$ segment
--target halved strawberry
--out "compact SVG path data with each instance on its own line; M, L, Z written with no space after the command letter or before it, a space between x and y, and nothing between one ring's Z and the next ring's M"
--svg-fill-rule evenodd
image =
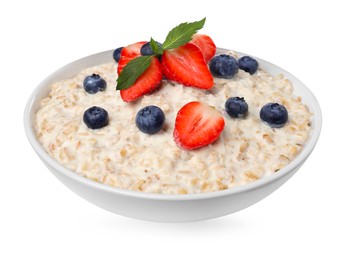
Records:
M199 48L195 44L188 43L175 49L165 50L161 60L162 64L163 74L170 80L176 81L186 86L191 86L203 89L209 89L213 87L214 83L213 78L203 57L203 55Z
M140 52L141 48L146 42L147 41L141 41L127 46L123 48L120 55L120 59L118 63L118 70L117 68L118 75L120 74L121 70L125 67L128 62L137 57L141 56Z
M156 57L153 57L150 65L147 69L136 81L132 86L126 89L120 91L121 96L122 98L125 102L129 102L133 101L157 88L160 84L162 79L162 70L161 65L159 61Z
M162 79L162 69L161 65L159 61L156 57L153 57L150 65L147 69L135 82L132 86L126 89L120 91L121 98L126 102L130 102L135 100L144 95L152 91L158 87ZM118 75L119 75L128 62L137 57L141 56L140 51L141 47L147 42L137 42L139 43L132 44L124 48L121 53L121 57L118 63Z
M216 52L216 46L212 39L208 36L203 34L196 34L192 36L192 40L189 42L196 45L202 51L205 61L208 62L213 58Z
M199 148L210 144L217 140L224 128L225 124L224 118L221 115L216 109L203 102L194 101L187 104L180 109L177 115L175 122L175 126L173 134L174 139L178 146L187 150L191 150Z

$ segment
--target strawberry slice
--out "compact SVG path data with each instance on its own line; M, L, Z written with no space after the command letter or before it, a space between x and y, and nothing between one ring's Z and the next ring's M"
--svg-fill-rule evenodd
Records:
M162 69L161 65L159 61L156 57L152 57L150 65L144 73L137 79L133 85L126 89L120 91L121 98L126 102L130 102L134 101L140 97L152 91L157 88L160 84L162 79ZM128 62L137 57L141 56L140 51L141 47L147 42L139 42L128 46L123 49L121 53L121 57L118 64L118 75L119 75Z
M165 50L162 56L162 64L163 74L170 80L176 81L186 86L191 86L203 89L209 89L213 87L214 83L213 78L203 57L203 55L199 48L195 44L188 43L175 49Z
M206 146L212 143L219 138L220 135L224 128L225 124L224 119L218 111L214 108L205 103L194 101L187 104L180 109L177 115L175 122L175 126L173 134L174 139L178 146L187 150L191 150Z
M121 97L125 102L129 102L133 101L146 94L154 90L160 85L162 78L162 70L161 65L159 61L156 57L153 57L150 65L147 69L135 82L132 86L127 89L122 90L120 91Z
M146 42L147 41L141 41L143 42L138 42L127 46L123 48L120 55L120 59L118 63L118 70L117 68L118 76L122 70L126 65L128 62L137 57L141 56L140 52L141 48Z
M196 34L192 36L192 41L191 39L190 43L194 44L202 51L205 61L208 62L213 58L216 52L216 46L212 39L208 36L203 34Z

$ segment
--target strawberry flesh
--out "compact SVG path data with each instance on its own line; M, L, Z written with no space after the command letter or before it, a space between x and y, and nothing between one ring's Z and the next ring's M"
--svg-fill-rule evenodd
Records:
M214 56L216 52L216 46L212 39L208 36L203 34L196 34L192 36L192 40L189 42L197 46L201 51L206 62L209 62Z
M195 44L188 43L175 49L165 50L162 56L162 65L163 73L167 79L175 81L180 83L186 86L190 86L199 88L204 89L211 89L214 84L213 76L212 76L204 59L203 55L201 51Z
M201 147L206 146L212 143L219 138L221 133L224 129L225 123L224 119L218 111L214 108L205 103L194 101L187 104L180 109L177 115L175 122L175 126L173 135L174 139L178 146L184 149L189 150L197 149Z
M139 42L129 45L128 46L123 48L120 55L120 59L118 63L118 70L117 68L118 76L122 70L126 65L128 62L137 57L141 56L141 55L140 51L142 46L147 42L145 41L141 41L143 42Z
M161 65L159 61L156 57L152 57L150 66L143 73L135 82L133 85L126 89L120 91L121 98L126 102L131 102L136 100L142 96L156 89L160 85L162 78L162 69ZM134 44L133 44L126 47L122 50L120 59L118 65L118 75L119 75L128 62L136 58L137 57L141 56L140 52L141 48L146 42L139 42Z
M121 90L120 92L122 99L126 102L131 102L146 94L151 92L157 88L159 86L162 79L162 72L161 65L159 61L156 57L153 57L150 65L147 69L135 82L132 86L127 89Z

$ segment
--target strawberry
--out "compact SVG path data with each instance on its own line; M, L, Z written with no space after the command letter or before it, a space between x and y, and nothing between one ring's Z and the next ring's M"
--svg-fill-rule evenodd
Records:
M191 150L206 146L212 143L219 138L220 135L224 128L225 124L224 119L218 111L214 108L205 103L195 101L186 104L179 110L175 122L175 126L173 134L174 139L178 146L187 150Z
M174 49L165 50L162 56L161 60L162 64L163 74L170 80L176 81L186 86L191 86L203 89L209 89L213 87L214 83L213 78L203 57L203 55L199 48L195 44L188 43L184 45Z
M202 51L205 61L208 62L213 58L216 52L216 46L212 39L208 36L203 34L194 34L190 43L194 44Z
M162 70L161 65L159 61L156 57L153 57L150 65L147 69L136 81L132 86L126 89L120 91L121 96L122 98L125 102L129 102L133 101L146 94L154 90L160 85L162 78Z
M161 65L159 61L155 56L151 60L151 64L135 82L133 85L126 89L120 91L121 98L126 102L130 102L134 101L140 97L152 91L158 87L162 79L162 69ZM124 48L121 53L121 57L118 64L118 75L119 75L128 62L137 57L141 56L140 51L141 47L147 42L137 42L139 43L132 44Z
M119 75L121 71L126 65L129 61L141 55L140 53L141 47L147 42L145 41L141 41L143 42L139 42L129 45L128 46L123 48L120 55L120 59L118 63L118 71L117 69L118 75Z

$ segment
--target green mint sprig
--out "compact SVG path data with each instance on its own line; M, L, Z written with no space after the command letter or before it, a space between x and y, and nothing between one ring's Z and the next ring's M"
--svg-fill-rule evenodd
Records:
M155 56L163 54L165 50L173 49L181 46L191 41L193 35L204 26L206 18L203 18L202 20L190 23L182 23L171 30L168 34L162 46L160 46L155 42L153 38L150 39L150 44L152 51L156 54L149 56L141 56L136 58L131 61L124 67L117 80L117 85L116 89L121 90L126 89L132 86L136 81L147 69L151 63L151 59Z
M196 32L202 28L203 28L206 18L204 18L201 20L196 22L190 23L182 23L171 30L168 34L162 46L164 50L166 50L176 48L181 46L185 44L190 41L191 41L193 34L198 33Z

